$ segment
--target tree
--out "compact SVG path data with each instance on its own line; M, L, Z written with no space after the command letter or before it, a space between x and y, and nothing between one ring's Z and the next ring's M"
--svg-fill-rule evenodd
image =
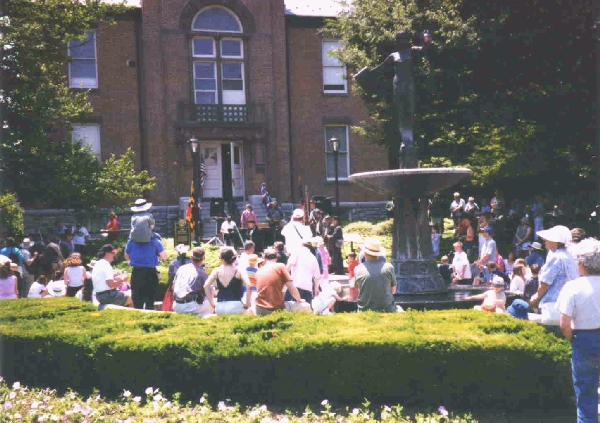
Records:
M68 89L65 65L68 61L67 44L71 39L85 40L85 31L101 21L111 22L116 15L125 11L125 6L108 4L98 0L13 0L5 3L0 23L3 82L0 104L3 108L5 123L2 142L4 184L15 192L23 204L65 208L92 209L102 202L122 201L140 195L142 190L153 188L152 180L146 172L136 173L132 160L132 153L128 152L121 158L111 158L103 166L91 152L77 144L72 144L68 135L72 122L82 121L92 110L85 91ZM126 184L109 183L106 187L101 187L115 171ZM131 172L126 178L111 165L119 165Z
M408 30L417 35L427 28L434 33L433 47L416 67L417 112L416 133L421 138L421 166L467 166L474 169L474 183L481 186L496 183L506 178L538 177L542 180L560 182L567 185L585 183L593 168L589 159L594 145L594 125L596 105L593 91L596 4L591 0L582 0L575 3L540 0L502 0L498 2L471 2L456 0L394 0L386 2L375 0L355 0L347 13L329 23L326 32L341 38L344 48L335 54L354 72L366 65L379 64L394 48L394 33L399 30ZM395 149L395 124L391 106L389 75L383 75L373 89L357 90L369 109L371 121L361 123L358 130Z

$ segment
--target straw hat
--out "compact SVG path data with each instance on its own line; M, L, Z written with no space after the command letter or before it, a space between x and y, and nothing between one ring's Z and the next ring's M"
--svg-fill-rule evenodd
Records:
M382 248L381 243L378 239L374 238L367 238L364 243L363 248L364 252L369 255L374 256L383 256L385 255L385 251L383 247Z
M258 257L258 255L254 254L250 254L248 257L248 263L251 264L257 264L263 261L263 259Z
M149 210L152 206L152 203L144 199L137 199L133 204L131 207L131 211L136 212L141 212Z

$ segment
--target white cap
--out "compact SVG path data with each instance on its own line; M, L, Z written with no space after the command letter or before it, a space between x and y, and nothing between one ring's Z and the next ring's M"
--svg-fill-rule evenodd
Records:
M301 209L295 209L292 214L292 218L300 218L305 216L305 214L303 210Z

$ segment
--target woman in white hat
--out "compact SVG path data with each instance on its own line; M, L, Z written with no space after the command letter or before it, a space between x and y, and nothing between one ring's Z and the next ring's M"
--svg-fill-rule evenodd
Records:
M569 281L579 277L579 272L571 254L567 251L566 246L572 239L570 229L562 225L558 225L548 230L539 231L537 235L544 240L546 249L549 251L546 261L539 274L539 285L537 293L532 296L530 300L530 305L534 308L540 307L542 316L541 319L542 323L552 325L558 325L559 317L559 313L555 306L559 295L564 285Z

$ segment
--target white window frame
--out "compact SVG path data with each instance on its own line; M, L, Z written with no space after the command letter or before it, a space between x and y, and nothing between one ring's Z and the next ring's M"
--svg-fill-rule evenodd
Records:
M324 59L326 54L325 51L325 43L338 43L340 46L335 48L341 48L342 46L340 40L325 39L327 40L322 40L321 47L322 73L322 81L323 93L330 94L344 94L348 93L347 72L346 66L342 63L341 65L335 66L329 66L325 65ZM342 69L342 79L344 88L341 90L329 90L325 89L325 69Z
M234 59L243 60L244 58L244 43L243 39L239 38L231 37L224 37L219 40L219 53L221 58L224 59ZM241 46L241 52L239 56L233 56L225 55L223 54L222 43L224 41L239 41Z
M213 37L197 36L198 37L193 37L192 44L192 57L197 58L209 58L216 59L217 55L217 50L216 41ZM211 55L194 54L194 40L196 39L204 39L211 40L213 45L213 54Z
M81 145L90 148L99 160L101 160L101 131L100 124L76 123L78 124L72 124L72 129L71 138L73 143L80 141ZM85 128L95 128L97 136L97 142L92 141L91 143L84 138L80 137L76 137L79 128ZM94 144L98 147L96 149Z
M97 38L97 31L93 30L86 30L86 35L89 31L94 34L94 59L82 59L78 58L70 61L68 67L69 88L75 88L96 89L99 85L98 81L99 77L98 70ZM91 83L85 83L85 81L91 81L91 78L79 79L74 79L71 74L71 63L74 61L85 61L87 60L93 60L95 65L96 75L95 81ZM67 44L67 53L69 57L72 57L70 53L69 41Z
M219 62L215 60L211 61L201 60L197 60L193 62L193 80L194 84L193 88L194 96L194 104L207 104L205 103L196 103L196 92L214 92L215 96L215 105L219 104L219 75L218 64ZM196 77L195 70L195 65L199 63L210 63L214 65L215 91L201 90L197 90L195 86Z
M344 152L340 151L338 153L340 157L344 153L346 156L346 168L348 176L351 174L350 169L350 153L349 126L345 124L329 124L324 126L325 148L325 172L327 181L335 181L335 176L331 177L328 176L328 161L327 159L328 155L334 155L333 151L329 152L330 147L329 140L327 132L327 128L332 127L344 127L345 131L347 151ZM341 176L338 176L338 180L348 180L348 177ZM343 163L343 159L339 166ZM338 173L339 175L339 168Z

